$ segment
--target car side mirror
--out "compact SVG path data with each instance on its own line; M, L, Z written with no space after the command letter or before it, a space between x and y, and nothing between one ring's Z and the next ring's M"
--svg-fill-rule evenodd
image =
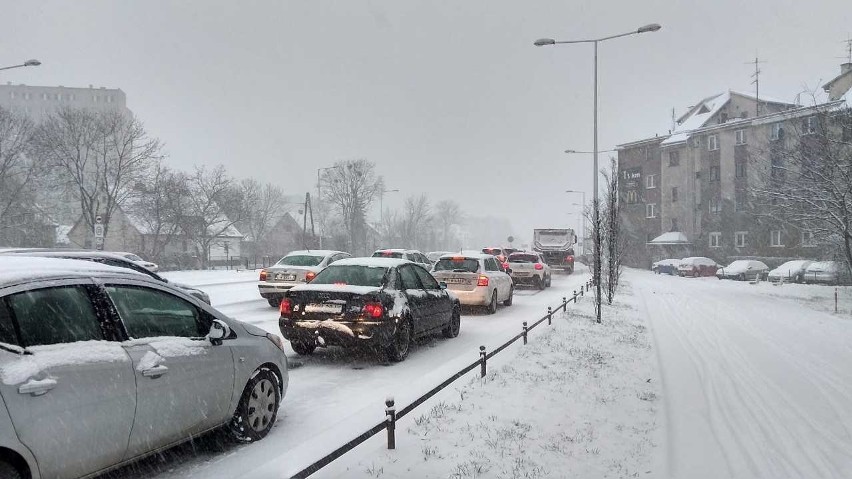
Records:
M211 327L207 337L213 345L220 345L224 339L228 338L231 334L231 330L229 326L222 321L217 319L212 321Z
M439 282L439 285L442 290L448 289L447 288L447 283L442 281L443 282Z

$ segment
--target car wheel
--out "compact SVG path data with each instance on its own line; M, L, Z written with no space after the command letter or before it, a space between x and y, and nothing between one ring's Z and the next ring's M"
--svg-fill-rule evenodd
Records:
M267 300L269 305L276 308L280 307L281 298L268 298Z
M291 346L294 351L298 354L303 356L312 354L316 348L316 343L311 343L299 341L291 341Z
M460 313L458 308L454 306L451 316L450 320L446 328L442 332L445 338L453 338L457 337L460 331Z
M514 286L510 287L510 292L509 296L503 303L504 306L510 306L513 304L513 300Z
M487 313L490 314L495 314L497 311L497 293L495 289L492 294L491 300L487 308Z
M552 275L548 276L547 275L546 285L544 286L548 287L551 287L552 283Z
M20 470L11 464L5 461L0 461L0 478L7 479L22 479L25 477ZM29 477L29 474L26 476Z
M281 398L280 391L280 384L277 375L267 368L262 368L257 370L246 386L230 424L229 430L232 438L240 442L253 442L264 438L271 429L276 419Z
M746 279L747 279L745 274L741 273L742 274L739 274L737 279L741 281L746 281Z
M386 353L389 359L394 362L401 362L406 358L409 352L412 339L412 329L410 320L404 319L398 324L397 333L393 339L392 343L386 348Z

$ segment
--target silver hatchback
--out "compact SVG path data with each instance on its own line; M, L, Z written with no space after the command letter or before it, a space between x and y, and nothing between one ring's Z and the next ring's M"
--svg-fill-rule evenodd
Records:
M248 442L264 438L272 427L289 381L282 338L228 317L183 291L135 272L84 261L28 257L0 257L0 450L0 477L73 478L100 473L222 426L237 441Z

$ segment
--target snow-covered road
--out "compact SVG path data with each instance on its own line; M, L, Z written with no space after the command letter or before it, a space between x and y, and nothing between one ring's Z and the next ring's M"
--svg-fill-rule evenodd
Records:
M785 293L801 292L801 285L772 286L765 283L756 285L710 278L690 279L629 270L628 277L635 290L639 312L646 315L653 331L662 375L666 430L665 457L669 478L784 478L791 477L852 478L852 322L849 318L813 310L801 297L784 298Z
M384 416L384 400L387 395L395 395L398 404L405 405L464 366L478 358L478 346L485 345L489 350L520 331L522 322L541 318L548 305L555 306L588 278L584 270L569 276L554 276L552 288L542 291L527 289L517 291L513 306L500 308L494 316L468 311L463 313L460 337L449 340L437 337L419 341L404 363L388 364L374 356L336 349L318 350L312 357L301 357L290 351L286 352L290 363L290 387L284 400L277 424L268 437L258 443L216 451L196 449L189 445L172 449L162 458L152 458L122 469L113 475L123 477L186 478L287 477L379 422ZM164 274L171 280L197 285L210 295L214 306L228 315L278 334L277 311L258 296L256 284L256 272L181 272Z

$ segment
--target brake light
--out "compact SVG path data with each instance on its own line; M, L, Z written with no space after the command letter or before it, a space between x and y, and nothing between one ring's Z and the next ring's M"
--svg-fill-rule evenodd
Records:
M259 278L260 281L267 281L268 273L266 270L261 270Z
M543 270L543 265L540 263L536 263L534 267L537 270Z
M308 271L306 274L305 279L306 282L310 282L311 281L316 277L316 273L312 271Z
M288 298L283 298L280 302L279 310L282 316L286 315L290 315L292 312L292 301Z
M503 269L505 270L509 269L509 265L508 261L502 263Z
M566 257L566 261L571 262L575 261L574 260L574 257L571 255L570 255Z
M462 262L466 259L463 257L453 257L452 260L455 263Z
M379 303L368 303L363 306L362 311L364 316L369 317L375 319L382 317L384 311L384 307Z
M477 286L488 286L489 284L489 279L488 277L484 275L480 275L478 279Z

